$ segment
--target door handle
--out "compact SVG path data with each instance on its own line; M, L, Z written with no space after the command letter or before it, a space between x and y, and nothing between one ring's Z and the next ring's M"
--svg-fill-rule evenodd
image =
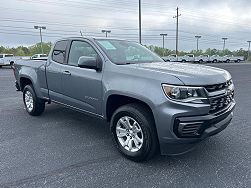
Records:
M67 75L71 75L72 74L68 71L63 71L63 74Z

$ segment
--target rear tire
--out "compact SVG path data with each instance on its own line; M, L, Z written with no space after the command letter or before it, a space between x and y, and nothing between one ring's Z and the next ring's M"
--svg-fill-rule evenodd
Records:
M33 116L37 116L41 115L44 111L45 107L45 101L41 100L43 99L38 98L32 86L30 85L26 85L23 91L23 100L26 110L29 114Z
M136 162L148 160L154 156L159 146L156 132L155 125L151 112L144 106L139 104L128 104L117 109L114 113L111 120L111 130L113 137L114 142L119 151L127 158Z

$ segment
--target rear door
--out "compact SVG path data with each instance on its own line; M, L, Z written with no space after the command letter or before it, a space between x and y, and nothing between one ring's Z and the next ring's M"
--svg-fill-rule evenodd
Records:
M46 71L47 83L48 86L50 99L57 102L64 103L64 98L62 94L63 90L62 89L62 71L66 65L66 58L65 60L66 54L66 50L68 42L68 40L57 41L52 52L51 56L48 60L46 67Z
M98 58L101 55L93 45L86 40L73 40L71 43L70 49L68 57L68 63L66 67L62 71L62 82L63 92L65 99L65 103L68 105L76 108L93 114L97 114L101 115L102 87L102 73L100 70L99 72L93 69L82 68L78 67L78 61L81 56L86 56Z

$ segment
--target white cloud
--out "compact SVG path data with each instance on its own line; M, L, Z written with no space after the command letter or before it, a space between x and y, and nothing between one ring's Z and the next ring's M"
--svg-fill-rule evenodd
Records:
M40 0L39 2L28 0L21 1L17 0L8 0L1 3L0 22L1 20L0 33L0 45L8 46L33 44L39 40L38 31L33 29L34 24L47 25L47 30L43 32L45 41L54 41L59 37L80 35L79 30L83 30L86 35L103 36L100 29L110 28L112 31L111 36L126 38L133 40L137 40L138 36L138 1L129 0L123 1L109 0L105 1L97 0L90 1L84 0L67 0L63 1L55 0ZM213 0L209 1L203 0L189 0L191 1L173 0L166 1L160 0L144 0L142 3L142 15L143 43L148 44L161 45L162 43L159 34L163 32L168 33L167 46L173 49L175 48L175 38L176 20L172 18L176 13L175 9L179 5L181 14L180 21L180 39L179 44L181 50L191 50L195 48L195 43L194 34L202 34L201 45L203 49L210 48L221 48L222 42L221 38L225 36L229 38L226 45L231 49L246 47L246 40L250 40L251 25L250 27L251 15L249 11L251 4L250 0L241 0L237 1L231 0Z

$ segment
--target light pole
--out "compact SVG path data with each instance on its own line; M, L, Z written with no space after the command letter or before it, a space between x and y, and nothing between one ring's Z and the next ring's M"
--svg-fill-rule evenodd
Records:
M197 40L197 53L199 50L199 38L200 40L201 36L195 36L195 37Z
M39 29L40 33L41 47L42 55L44 52L43 53L42 39L42 28L44 30L47 28L44 26L34 26L34 29Z
M251 41L247 41L249 45L248 46L248 58L250 55L250 45Z
M111 33L111 30L102 30L101 32L107 34L105 35L107 39L108 36L108 33Z
M165 33L162 33L159 35L163 37L163 57L165 54L165 42L164 44L165 39L164 41L165 36L169 35Z
M83 38L83 33L81 29L80 32L80 34Z
M226 40L227 40L229 39L225 37L226 38L222 38L223 42L223 52L225 49Z

